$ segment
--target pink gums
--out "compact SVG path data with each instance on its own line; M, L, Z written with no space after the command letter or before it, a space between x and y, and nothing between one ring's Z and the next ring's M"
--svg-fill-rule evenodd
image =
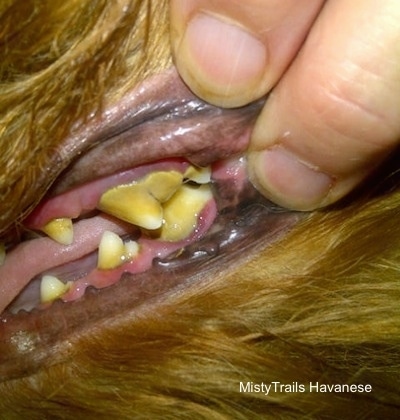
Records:
M191 235L184 240L176 242L171 242L163 241L142 237L138 239L139 249L139 254L129 262L125 263L119 267L111 270L102 270L95 268L86 276L76 281L72 284L71 289L61 298L65 301L70 301L75 300L83 295L88 286L93 286L98 289L110 286L118 281L124 272L134 274L142 273L150 269L155 258L165 258L173 252L186 246L201 238L208 230L215 219L217 212L216 204L214 200L210 200L199 216L197 226Z

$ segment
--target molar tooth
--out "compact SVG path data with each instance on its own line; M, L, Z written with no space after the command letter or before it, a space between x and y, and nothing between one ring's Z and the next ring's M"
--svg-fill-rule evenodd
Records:
M72 244L73 240L73 227L72 220L68 218L56 218L47 223L41 230L45 233L51 238L57 242L63 245L68 245Z
M209 185L193 186L184 184L164 206L164 221L159 238L170 241L178 241L184 239L190 235L197 225L200 212L212 197L211 189Z
M122 240L118 235L113 232L109 231L105 231L102 236L99 246L98 253L98 268L104 270L117 268L119 266L124 262L125 258L125 246Z
M98 206L99 209L109 214L127 222L147 229L158 229L162 224L163 214L161 204L154 197L150 195L146 188L142 185L138 184L129 184L125 185L120 185L105 192L101 197Z
M140 183L145 186L149 193L160 202L164 202L168 200L178 189L181 185L183 180L182 174L176 171L157 171L150 174Z
M40 295L42 303L49 303L57 299L67 292L70 288L71 282L67 282L66 284L61 281L56 277L51 275L43 275L40 286Z
M3 265L6 257L6 250L5 245L4 243L0 243L0 266Z
M211 168L210 166L204 167L199 167L191 165L190 165L185 172L183 176L186 179L188 179L195 182L199 184L206 184L210 182L211 178Z

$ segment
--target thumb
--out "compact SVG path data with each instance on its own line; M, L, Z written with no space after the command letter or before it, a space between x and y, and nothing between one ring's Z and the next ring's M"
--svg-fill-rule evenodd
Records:
M296 53L324 0L249 0L243 1L221 0L171 0L170 5L172 46L175 63L181 76L193 92L203 99L218 106L235 107L244 105L265 95L281 76Z

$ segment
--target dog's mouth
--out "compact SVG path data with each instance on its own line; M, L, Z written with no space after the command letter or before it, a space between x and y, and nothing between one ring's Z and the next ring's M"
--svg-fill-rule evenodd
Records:
M60 350L60 342L74 334L82 333L94 322L104 320L161 299L195 282L210 281L222 271L228 271L248 257L249 252L275 240L299 219L298 215L279 208L260 196L247 179L244 152L248 143L251 126L260 108L261 103L234 110L222 110L205 104L189 93L173 70L156 78L104 114L104 119L63 145L62 153L68 165L30 215L24 219L19 230L19 240L8 240L6 256L0 270L1 356L7 363L1 364L2 374L8 377L35 370L50 355Z
M239 195L243 193L245 183L244 160L240 158L216 162L205 167L197 167L184 158L168 158L145 164L85 183L66 192L43 200L24 222L28 235L36 237L20 242L7 258L0 270L9 279L4 288L3 298L8 295L13 299L6 309L13 314L34 309L44 309L57 299L67 302L76 300L84 295L87 288L91 286L100 289L114 284L125 274L131 276L146 272L155 264L169 265L191 246L195 247L208 233L220 230L217 226L224 222L228 208L240 202Z

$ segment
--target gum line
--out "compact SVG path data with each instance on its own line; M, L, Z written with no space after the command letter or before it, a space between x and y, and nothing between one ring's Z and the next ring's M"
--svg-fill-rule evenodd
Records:
M139 255L132 260L112 270L100 270L96 268L91 271L88 275L76 281L72 284L71 289L61 299L66 302L75 300L84 295L86 288L92 286L98 289L104 288L116 283L124 273L137 274L142 273L150 269L155 258L163 259L172 253L200 239L209 229L215 220L217 213L217 208L215 200L210 200L199 216L197 226L191 236L182 241L174 242L161 241L147 238L143 236L137 240L140 248Z
M67 218L75 219L82 215L95 209L101 196L106 190L121 184L128 183L143 177L150 172L166 170L167 171L175 170L183 173L189 167L189 162L182 159L168 159L148 164L139 166L130 170L121 172L113 175L96 180L44 201L30 214L23 224L30 229L39 229L53 219L66 217Z

